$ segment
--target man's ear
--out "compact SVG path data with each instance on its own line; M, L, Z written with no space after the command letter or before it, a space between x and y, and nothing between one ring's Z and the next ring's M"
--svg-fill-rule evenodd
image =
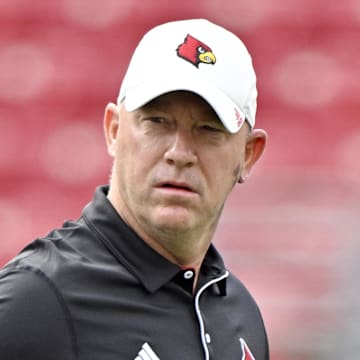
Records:
M117 136L119 125L119 110L116 104L110 102L106 107L104 117L104 132L107 145L108 152L110 156L114 157L116 148L116 144Z
M253 129L247 136L245 151L245 156L244 165L242 169L240 177L238 183L244 183L250 174L251 170L263 153L266 145L267 139L267 134L264 130L258 129Z

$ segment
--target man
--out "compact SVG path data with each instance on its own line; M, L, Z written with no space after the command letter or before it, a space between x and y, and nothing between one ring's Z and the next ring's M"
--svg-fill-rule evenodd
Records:
M227 271L219 254L211 243L224 203L234 186L246 180L252 167L262 154L266 140L266 132L254 129L257 91L251 58L244 45L234 34L208 21L196 19L163 24L153 29L144 36L134 53L120 90L117 104L109 104L105 110L104 127L108 151L114 160L109 187L99 187L92 201L84 210L79 220L65 223L63 228L52 231L48 236L32 243L0 272L0 352L2 360L77 359L86 360L153 359L174 360L219 359L265 360L269 358L266 332L258 307L244 286Z

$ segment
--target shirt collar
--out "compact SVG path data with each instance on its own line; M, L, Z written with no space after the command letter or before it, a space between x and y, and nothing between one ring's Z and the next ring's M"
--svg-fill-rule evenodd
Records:
M84 208L83 215L84 219L117 260L126 267L128 271L134 275L143 285L150 292L155 292L162 286L174 278L181 270L179 266L172 263L158 253L145 243L122 219L107 198L108 186L99 186L96 191L93 200ZM204 260L201 272L206 278L210 278L225 272L223 261L213 245L211 245Z

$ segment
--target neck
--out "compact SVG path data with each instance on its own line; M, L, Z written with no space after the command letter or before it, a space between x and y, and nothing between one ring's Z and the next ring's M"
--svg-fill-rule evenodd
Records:
M208 233L206 237L204 235L196 234L193 232L186 234L165 234L161 231L149 237L147 234L139 234L147 244L164 257L171 262L176 264L182 268L193 268L198 273L207 251L210 245L212 236L211 237Z
M136 217L125 208L118 206L123 202L115 196L118 193L113 191L111 186L108 198L124 221L142 238L144 242L169 261L177 265L182 268L194 268L196 275L194 285L195 287L201 265L211 243L219 217L221 212L211 221L186 230L180 229L157 227L150 223L146 217L140 216Z

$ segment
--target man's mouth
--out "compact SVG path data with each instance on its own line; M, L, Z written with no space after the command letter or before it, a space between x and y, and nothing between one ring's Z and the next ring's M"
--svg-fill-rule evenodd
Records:
M164 182L155 187L162 189L167 189L177 191L181 191L194 193L195 192L194 190L189 184L180 182Z

